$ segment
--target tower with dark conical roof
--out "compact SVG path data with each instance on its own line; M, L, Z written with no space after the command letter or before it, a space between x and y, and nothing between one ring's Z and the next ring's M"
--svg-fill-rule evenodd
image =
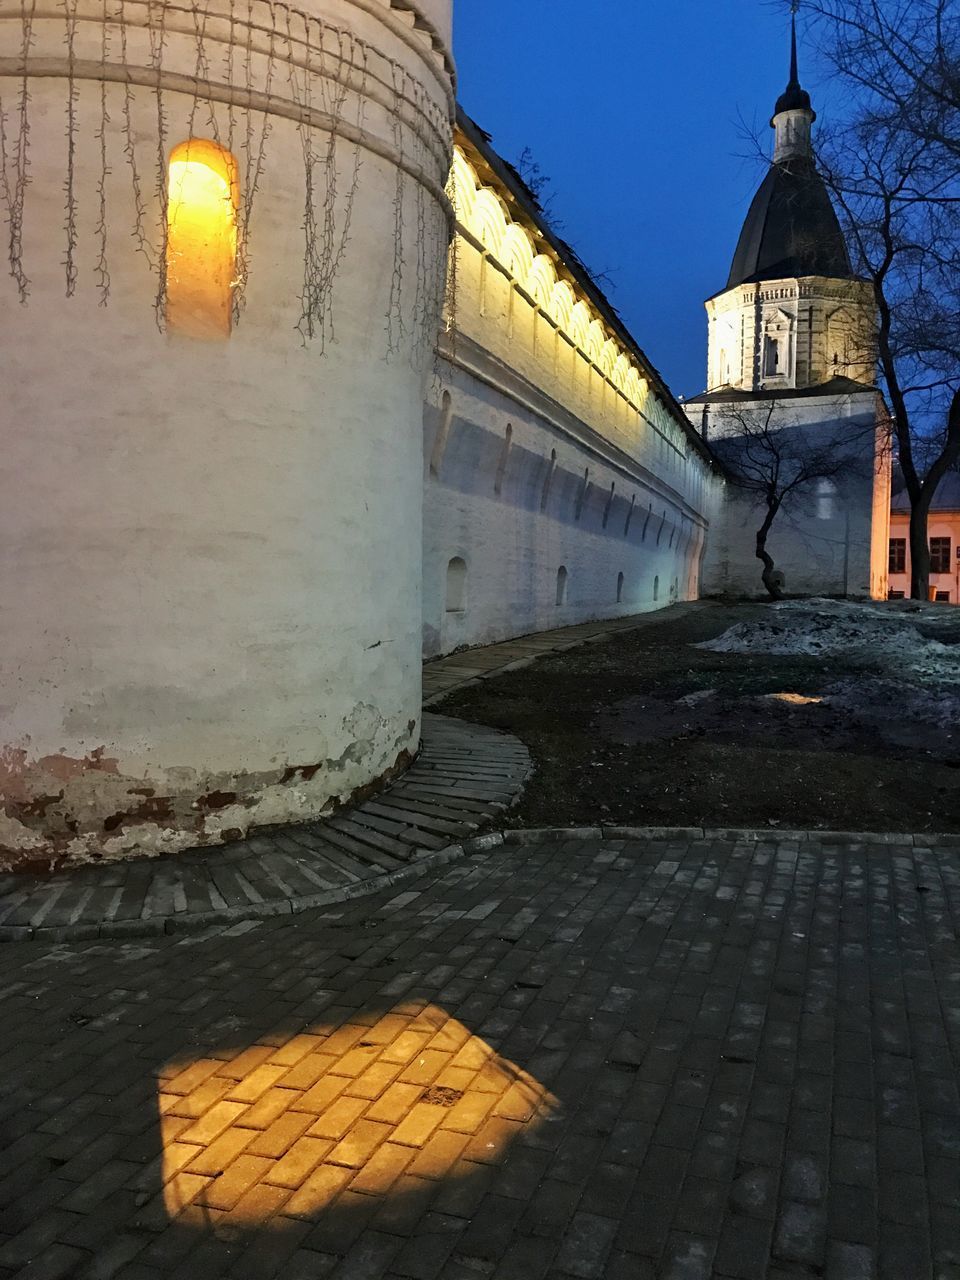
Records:
M724 288L708 300L708 367L706 392L686 400L687 414L736 474L751 474L753 426L775 435L785 457L800 457L808 447L850 456L843 476L791 501L788 517L779 519L776 558L790 592L884 597L886 590L886 547L889 518L889 464L882 446L874 351L876 314L871 285L857 277L830 193L816 165L812 134L816 113L799 77L795 20L791 23L789 79L775 106L770 123L776 135L772 159L745 217ZM755 494L731 484L707 552L703 580L705 592L752 593L757 589L756 531L760 523Z
M799 81L795 20L791 28L790 72L787 87L777 100L771 122L776 135L772 162L749 207L737 244L724 290L707 301L709 324L708 393L727 388L739 391L805 390L837 378L868 385L873 383L872 337L874 317L871 291L853 270L841 226L824 181L815 164L811 130L816 117L809 94Z

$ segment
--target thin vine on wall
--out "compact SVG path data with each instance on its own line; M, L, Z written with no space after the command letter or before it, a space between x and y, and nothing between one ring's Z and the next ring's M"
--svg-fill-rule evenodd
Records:
M345 262L366 158L364 144L371 101L385 111L397 170L393 194L393 256L384 321L388 360L405 353L419 365L434 346L442 307L447 248L450 238L449 212L417 176L443 172L451 129L445 112L405 68L351 33L280 0L237 0L225 12L199 0L54 0L62 27L64 112L62 262L65 295L73 298L88 274L101 306L108 306L111 292L111 255L128 235L153 282L157 326L164 329L167 297L168 157L173 142L206 135L236 158L239 184L236 273L232 293L233 323L239 322L246 303L257 204L270 163L270 142L278 114L293 119L302 165L303 268L296 331L322 351L337 339L335 287ZM42 31L35 0L21 0L17 77L0 81L0 202L5 217L8 265L21 304L29 300L30 278L24 245L31 179L31 64L54 18L45 10ZM112 177L122 167L129 174L120 227ZM87 146L92 139L93 181L88 181ZM90 59L92 23L97 23L96 58ZM153 137L144 144L144 119Z

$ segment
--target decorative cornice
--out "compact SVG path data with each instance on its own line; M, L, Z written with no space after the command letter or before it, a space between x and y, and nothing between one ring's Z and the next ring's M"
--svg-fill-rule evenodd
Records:
M398 149L367 131L326 112L278 97L168 71L158 72L148 67L118 66L90 60L57 58L30 58L29 77L84 80L137 85L191 95L198 94L207 100L250 109L308 124L312 127L335 134L394 164L425 189L441 205L452 228L454 214L444 188ZM23 64L19 58L0 58L0 78L23 78Z

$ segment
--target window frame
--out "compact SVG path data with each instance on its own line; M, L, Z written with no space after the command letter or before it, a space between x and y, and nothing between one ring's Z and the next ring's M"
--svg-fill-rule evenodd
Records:
M953 551L952 540L951 536L938 536L929 538L930 556L930 572L939 574L950 573L952 569L952 557Z

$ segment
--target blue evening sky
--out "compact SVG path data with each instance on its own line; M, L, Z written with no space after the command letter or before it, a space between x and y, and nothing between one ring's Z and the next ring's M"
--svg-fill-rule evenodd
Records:
M561 233L593 269L609 272L608 295L635 337L677 395L693 395L704 388L706 351L704 299L723 288L744 215L764 170L742 128L757 127L770 147L769 115L788 78L789 18L768 0L455 0L455 47L463 108L491 135L496 149L511 162L528 146L555 191L553 211L563 222ZM824 93L813 50L800 45L801 79L819 109Z

